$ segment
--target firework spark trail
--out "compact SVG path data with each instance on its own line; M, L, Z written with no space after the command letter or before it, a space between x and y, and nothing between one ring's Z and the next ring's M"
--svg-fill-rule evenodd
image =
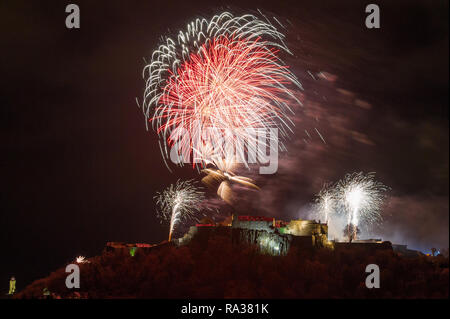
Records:
M160 137L160 148L165 161L169 156L169 148L176 144L183 158L190 158L195 148L201 148L205 140L214 145L221 145L223 139L236 144L240 141L255 141L254 135L248 129L259 129L278 128L281 139L279 146L281 150L285 149L282 140L292 132L293 124L288 115L292 113L291 104L301 104L290 87L301 88L300 83L278 56L280 50L292 54L283 42L284 35L267 21L263 21L252 15L234 16L230 13L225 12L209 20L198 19L188 24L186 31L180 31L176 39L168 38L153 52L151 61L144 69L143 75L146 80L146 87L142 106L145 117L150 121ZM244 150L237 154L236 160L247 165ZM248 143L248 152L255 152L254 143ZM224 155L226 151L218 146L219 155ZM271 147L270 139L265 146Z
M336 202L337 201L334 186L328 183L323 186L323 187L319 193L316 196L315 203L316 201L316 208L318 212L319 219L323 219L327 224L330 218L330 217L335 210Z
M184 181L178 180L176 183L171 185L162 192L157 194L155 197L156 203L160 208L158 212L159 217L164 220L168 220L170 222L169 227L169 236L168 240L171 241L172 235L176 225L180 222L190 218L194 218L194 214L200 210L201 206L200 204L205 198L204 193L197 188L192 180Z
M347 215L347 220L349 225L358 226L361 222L369 225L381 219L380 209L386 197L386 193L390 188L375 180L375 173L371 173L365 174L360 172L346 175L343 180L339 181L336 188L336 193Z

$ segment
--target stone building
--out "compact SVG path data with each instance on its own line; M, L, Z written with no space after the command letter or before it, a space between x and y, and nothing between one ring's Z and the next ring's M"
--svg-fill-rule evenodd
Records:
M294 246L301 250L306 250L310 251L316 248L332 248L332 243L327 240L327 225L307 220L294 220L287 222L266 217L256 216L243 216L233 215L231 219L225 223L217 225L209 223L193 225L183 237L176 240L176 244L181 245L189 243L194 237L199 240L205 240L212 235L218 233L229 235L231 240L234 245L252 245L258 247L262 253L274 255L285 255L289 252L290 248Z
M286 222L272 218L249 216L233 216L232 226L233 230L232 233L234 243L245 243L259 246L262 252L274 255L285 255L289 252L290 248L294 246L301 250L311 250L315 248L331 248L332 244L328 240L327 236L328 228L326 224L322 224L315 221L307 220L293 220Z

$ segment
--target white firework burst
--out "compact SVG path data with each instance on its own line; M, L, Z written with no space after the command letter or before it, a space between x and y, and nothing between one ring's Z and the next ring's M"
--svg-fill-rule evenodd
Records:
M348 174L336 185L336 195L346 214L348 224L358 226L362 223L369 225L382 219L380 211L383 203L386 197L386 193L390 188L382 183L375 180L375 173L372 172L367 174L360 172Z
M169 241L171 241L172 235L176 224L194 217L195 213L199 212L201 208L201 203L205 198L204 192L200 190L195 186L195 182L192 180L182 181L178 180L175 184L172 184L161 193L157 193L155 197L156 203L159 207L158 216L163 220L169 221Z

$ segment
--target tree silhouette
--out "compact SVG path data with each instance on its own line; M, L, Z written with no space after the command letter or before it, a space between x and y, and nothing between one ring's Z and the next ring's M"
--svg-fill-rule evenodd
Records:
M431 248L432 256L435 256L437 249L435 248Z
M350 243L358 237L356 236L360 233L360 229L355 225L351 223L350 223L344 228L343 232L344 236L348 238Z

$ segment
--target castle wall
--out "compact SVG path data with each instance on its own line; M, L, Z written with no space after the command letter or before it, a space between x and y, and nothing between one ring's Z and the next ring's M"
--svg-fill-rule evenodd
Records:
M308 220L292 220L285 226L285 232L297 236L308 236L328 234L328 226L325 224L316 223L316 222Z
M274 232L273 223L270 221L244 221L237 219L239 218L234 218L232 222L232 227L235 228L248 229L255 230L266 231L271 233Z
M232 220L233 236L233 243L246 243L259 246L261 250L274 255L286 255L292 244L301 250L310 250L313 248L333 248L328 239L328 228L326 224L321 224L314 221L306 220L293 220L288 223L282 223L279 221L274 221L269 218L241 216L237 216ZM277 225L284 227L274 227L274 224Z
M232 228L232 241L234 245L238 245L243 244L253 245L259 248L262 253L267 253L273 255L286 255L290 248L290 243L292 239L292 235L282 235L274 231L270 232L263 230L254 229Z

